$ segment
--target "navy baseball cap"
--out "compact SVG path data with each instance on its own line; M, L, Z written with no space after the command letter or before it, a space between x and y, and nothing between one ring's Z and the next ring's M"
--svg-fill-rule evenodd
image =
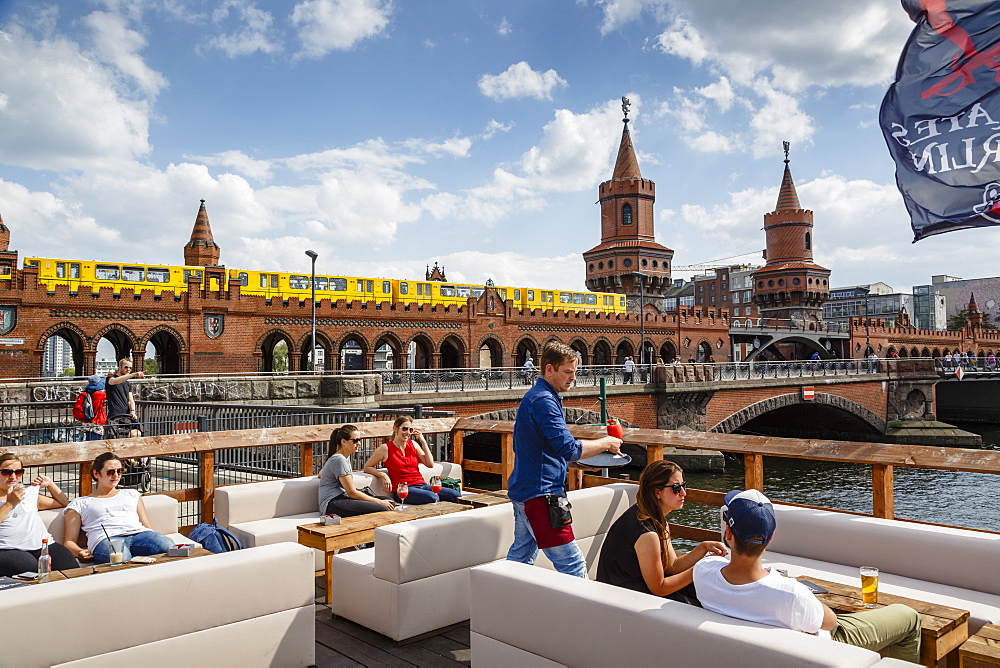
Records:
M736 537L745 542L765 545L769 543L777 526L772 503L759 490L751 489L746 491L734 490L729 492L725 497L723 511L723 519Z

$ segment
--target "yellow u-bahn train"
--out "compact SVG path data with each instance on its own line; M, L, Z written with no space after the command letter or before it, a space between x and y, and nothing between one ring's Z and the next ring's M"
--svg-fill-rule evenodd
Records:
M24 266L38 268L38 280L52 291L58 285L66 285L72 292L87 291L98 293L102 287L110 287L116 295L124 288L151 290L157 295L169 290L178 295L186 291L189 277L203 278L203 268L190 266L150 265L41 258L24 258ZM477 298L487 289L485 285L348 276L316 275L316 299L442 305L465 305L470 297ZM515 308L622 313L627 311L625 296L618 294L539 289L530 287L495 286L501 298L512 300ZM238 283L242 294L254 294L272 298L305 300L311 297L309 274L229 269L226 278L230 285ZM215 290L228 288L212 276L213 285L208 288Z

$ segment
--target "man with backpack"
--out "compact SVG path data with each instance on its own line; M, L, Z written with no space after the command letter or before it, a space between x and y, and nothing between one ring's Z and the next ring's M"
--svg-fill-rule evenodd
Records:
M97 375L88 377L88 384L78 396L73 409L74 418L84 424L82 430L87 441L104 439L104 426L107 421L107 405L104 379Z

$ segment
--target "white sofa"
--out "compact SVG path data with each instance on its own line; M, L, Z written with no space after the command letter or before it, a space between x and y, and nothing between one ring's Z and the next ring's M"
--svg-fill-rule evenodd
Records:
M986 623L1000 623L1000 534L983 532L784 505L775 503L777 529L765 555L765 564L788 570L791 576L809 575L834 582L859 585L858 566L874 566L880 568L879 591L970 611L969 634L973 635Z
M160 494L152 494L141 497L151 526L154 530L164 534L173 539L177 543L195 543L179 532L178 527L179 502L174 498ZM65 533L65 527L64 518L65 508L40 511L39 515L56 542L64 543ZM79 543L82 547L86 545L86 535L81 531Z
M260 666L306 666L315 665L315 582L309 550L294 543L187 559L17 588L3 592L5 637L19 640L5 644L0 665L21 667L48 666L90 666L102 668L173 665Z
M469 620L469 572L472 567L505 558L513 537L513 510L508 503L376 528L374 548L338 554L332 560L333 613L351 620L396 640L406 639ZM587 560L591 576L596 575L597 561L604 538L614 520L634 502L637 485L623 483L570 492L574 532ZM541 552L537 564L551 568L550 563Z
M218 487L215 492L214 511L219 525L228 529L239 538L245 548L284 542L297 542L297 529L299 525L318 522L320 515L318 493L320 482L318 475ZM419 467L425 481L436 475L462 480L461 466L448 462L437 462L433 468ZM371 487L374 493L388 495L382 488L380 479L363 472L353 472L354 482L357 488ZM325 568L324 554L315 549L315 569L320 570Z
M630 665L737 666L744 668L773 668L777 666L915 666L898 660L882 659L877 653L808 634L729 618L700 608L594 581L584 581L556 572L502 560L471 569L471 663L477 668L551 668L557 666L623 666Z

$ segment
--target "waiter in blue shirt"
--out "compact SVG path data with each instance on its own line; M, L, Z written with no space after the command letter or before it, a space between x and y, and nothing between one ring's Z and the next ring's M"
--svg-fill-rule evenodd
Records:
M587 566L582 552L576 544L569 518L565 489L568 468L579 460L589 458L607 450L620 455L621 440L611 436L585 441L575 440L568 430L559 393L568 390L575 380L579 359L575 350L563 343L551 342L543 350L540 363L541 373L534 385L523 397L517 412L514 430L514 470L509 480L508 494L513 506L515 523L514 540L507 556L508 560L533 564L540 547L559 572L587 578Z

